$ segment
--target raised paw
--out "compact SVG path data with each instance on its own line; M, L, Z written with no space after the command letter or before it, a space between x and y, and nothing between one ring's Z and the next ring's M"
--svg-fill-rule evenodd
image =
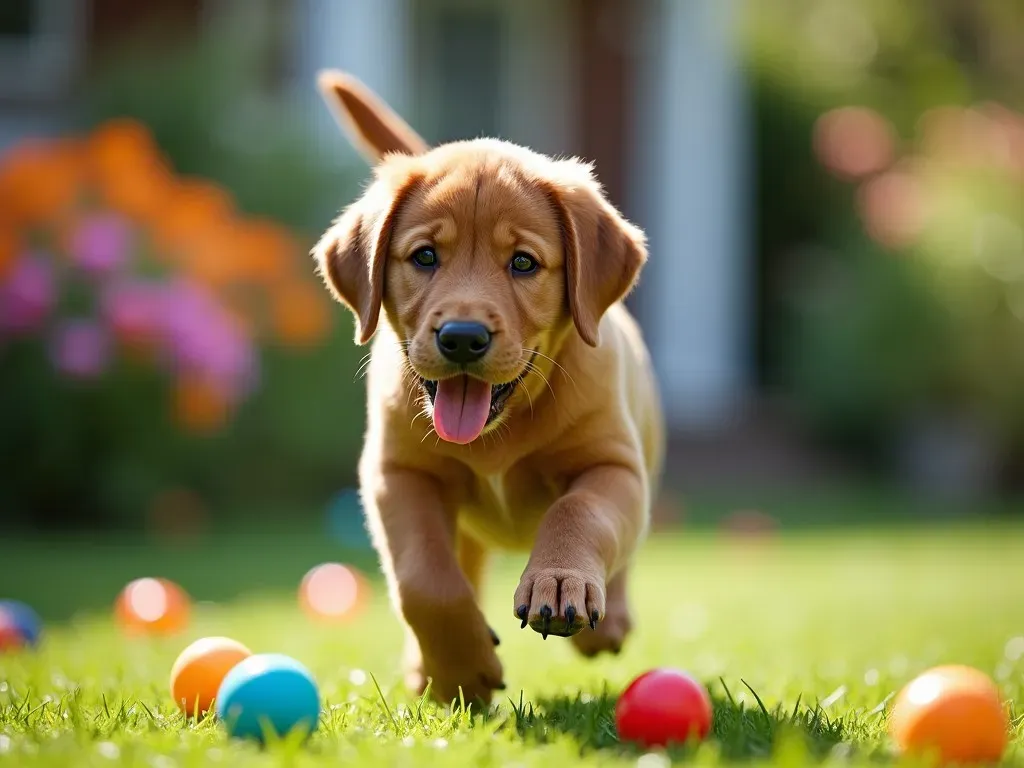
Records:
M586 626L596 628L604 615L605 594L603 581L600 577L578 570L546 568L525 572L515 593L515 615L522 623L522 629L528 625L546 639L548 635L565 636L575 635Z

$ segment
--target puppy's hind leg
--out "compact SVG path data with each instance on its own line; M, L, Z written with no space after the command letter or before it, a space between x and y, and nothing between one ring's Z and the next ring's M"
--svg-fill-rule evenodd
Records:
M625 640L632 628L632 621L629 607L627 589L628 567L622 570L608 582L607 589L605 618L594 629L586 628L571 637L572 642L580 653L587 657L592 657L602 652L617 654L621 651Z

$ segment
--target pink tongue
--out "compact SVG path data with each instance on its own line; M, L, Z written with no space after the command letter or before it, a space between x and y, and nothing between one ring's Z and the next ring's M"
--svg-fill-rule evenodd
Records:
M488 383L466 375L462 375L438 381L433 405L433 425L438 435L444 440L459 444L467 444L476 439L484 429L489 414L491 399L491 387Z

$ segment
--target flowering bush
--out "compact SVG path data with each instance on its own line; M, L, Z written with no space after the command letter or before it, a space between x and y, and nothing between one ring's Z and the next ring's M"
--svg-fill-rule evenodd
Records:
M102 126L86 140L31 141L14 147L0 162L0 350L21 339L43 344L56 375L78 382L98 382L111 373L114 359L122 357L160 370L168 379L172 412L177 423L190 430L217 430L253 391L259 379L259 343L278 341L290 346L319 342L329 328L329 309L321 288L314 283L303 250L288 231L269 221L242 218L234 209L228 192L207 182L175 177L141 124L121 119Z
M138 514L139 504L186 476L216 475L193 436L222 434L261 386L264 352L271 348L309 349L326 339L331 321L329 298L317 283L304 248L290 231L270 220L240 215L228 191L202 179L176 176L142 124L122 119L105 122L87 138L32 140L16 145L0 157L0 460L0 507L19 510L22 517L104 518L110 505Z
M869 376L855 372L847 379L865 385L851 395L867 404L866 389L894 407L888 413L874 408L874 418L942 420L966 424L988 436L1009 461L1024 448L1024 398L1019 385L1024 376L1024 116L995 103L971 107L944 107L927 110L918 121L913 139L902 143L895 128L881 114L864 107L841 107L824 113L815 126L814 145L819 161L836 176L854 186L855 209L872 248L862 249L844 269L839 294L853 300L833 305L829 344L856 338L863 350L860 365L875 371ZM870 316L873 331L858 334L858 320ZM868 420L874 404L859 415ZM823 322L815 330L820 333L830 325Z

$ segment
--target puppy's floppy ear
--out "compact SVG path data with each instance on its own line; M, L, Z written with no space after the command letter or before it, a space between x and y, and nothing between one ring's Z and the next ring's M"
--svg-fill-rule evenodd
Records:
M549 190L555 204L562 228L569 308L577 331L587 344L595 347L600 343L599 324L604 314L613 304L626 296L634 286L647 257L646 239L643 231L627 221L605 197L599 184L592 176L590 166L575 160L567 160L556 163L559 172Z
M420 176L410 175L396 188L379 178L363 196L348 207L321 238L312 252L319 273L335 297L352 311L356 321L355 340L358 345L366 344L374 334L378 323L384 289L384 270L395 220L401 205L420 181Z
M324 70L319 73L317 81L319 90L338 121L346 130L354 144L368 161L376 163L389 153L416 155L425 153L429 147L423 139L376 94L352 75L336 70Z

